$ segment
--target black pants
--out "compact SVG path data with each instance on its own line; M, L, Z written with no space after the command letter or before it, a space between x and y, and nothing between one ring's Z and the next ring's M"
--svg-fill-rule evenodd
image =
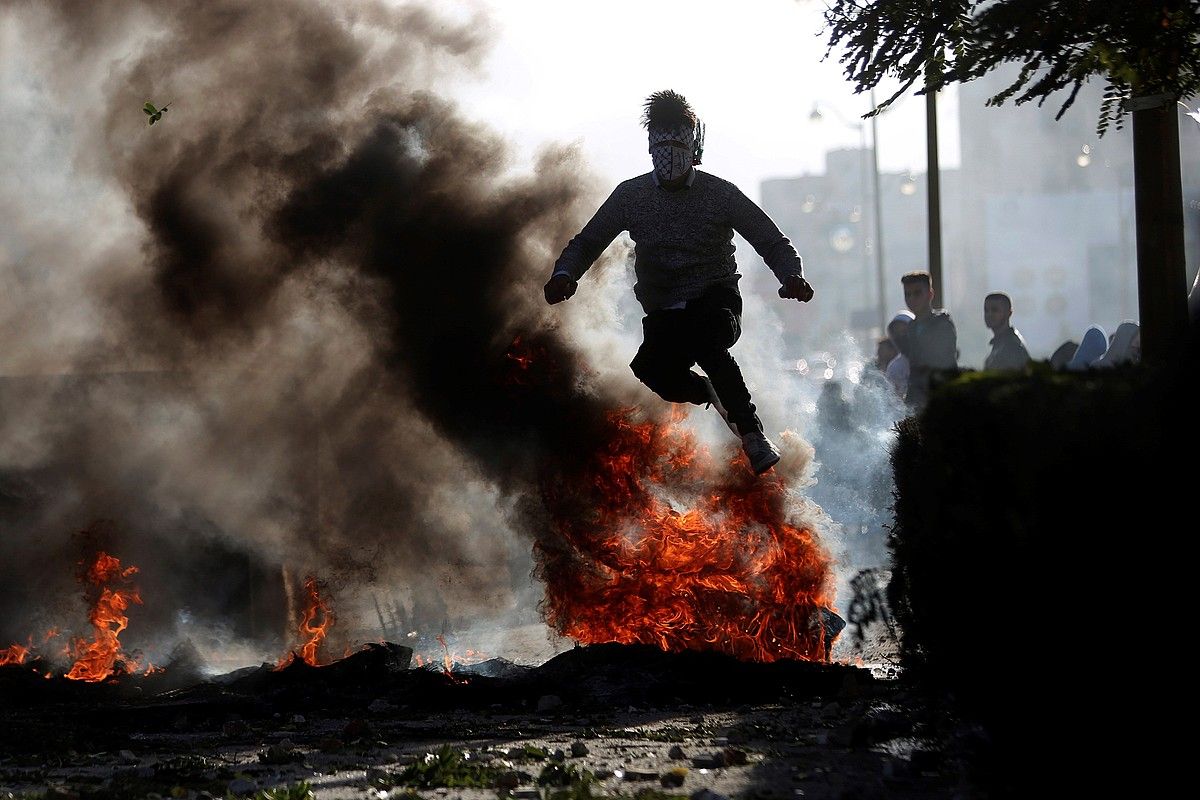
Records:
M691 369L695 364L705 371L729 416L740 432L761 431L762 427L739 367L728 351L741 335L742 299L736 290L722 287L710 290L700 297L688 302L685 308L653 311L643 318L644 340L630 366L638 379L667 401L706 404L709 400L704 378Z

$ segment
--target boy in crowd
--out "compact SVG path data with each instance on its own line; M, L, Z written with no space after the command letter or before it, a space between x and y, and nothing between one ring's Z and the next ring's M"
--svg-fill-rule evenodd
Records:
M1003 292L992 292L985 297L983 311L985 326L992 331L993 337L990 342L991 350L984 362L984 370L1014 370L1023 369L1031 359L1022 336L1011 324L1012 307L1011 298Z
M906 305L915 316L909 325L902 350L908 357L910 368L906 402L915 409L922 409L928 401L931 374L935 371L956 368L958 355L955 326L948 312L933 307L934 290L930 274L923 271L905 273L901 278Z

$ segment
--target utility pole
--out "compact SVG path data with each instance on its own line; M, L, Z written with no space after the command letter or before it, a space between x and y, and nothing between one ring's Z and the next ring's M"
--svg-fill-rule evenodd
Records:
M873 188L874 255L876 268L877 300L881 335L887 335L888 312L886 303L882 216L882 199L878 155L877 115L873 113L871 117L871 141ZM870 91L870 100L872 113L876 111L875 91L873 87Z
M936 101L936 93L929 89L926 93L927 151L928 219L928 268L935 291L933 298L933 307L938 308L943 307L942 298L946 295L943 279L941 222L940 205L940 169L939 164Z
M878 158L878 135L877 116L872 115L870 119L871 128L870 171L872 178L872 226L877 306L881 335L886 335L888 318L886 299L884 262L881 183ZM867 159L866 128L861 119L857 122L851 122L838 111L836 107L828 106L843 123L859 132L861 161L860 170L860 193L863 205L862 212L865 215ZM815 122L822 119L821 103L815 103L809 119ZM876 111L875 91L873 87L870 91L871 112ZM866 258L867 254L864 247L864 271L869 271L869 263Z
M856 130L859 135L859 171L860 219L864 232L866 228L865 220L867 197L867 171L871 171L873 175L873 215L874 259L877 288L877 299L881 334L886 334L887 318L883 287L882 230L877 145L877 128L875 116L871 118L871 152L867 152L866 126L861 118L856 122L851 122L834 106L825 106L845 125ZM865 245L868 237L864 234L860 237L863 241L863 261L864 287L869 286L869 274L871 270L871 259ZM824 116L821 102L816 102L808 118L813 122L820 121ZM871 109L875 110L875 94L871 89ZM871 162L871 167L866 166L869 157Z

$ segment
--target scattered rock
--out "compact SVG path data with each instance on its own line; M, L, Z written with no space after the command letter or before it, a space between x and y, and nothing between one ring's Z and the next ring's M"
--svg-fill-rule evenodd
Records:
M555 695L544 695L537 700L536 712L541 713L558 710L563 706L563 702L561 698Z
M131 750L123 749L118 754L121 761L126 764L135 764L139 762L138 758Z
M514 790L521 784L521 775L516 771L506 771L498 775L495 782L496 788L501 789Z
M375 714L384 714L389 713L395 710L395 707L389 702L381 698L376 698L369 703L367 707L368 711Z
M588 747L583 741L573 741L570 746L570 750L571 756L577 758L587 756L590 752Z
M222 727L222 735L227 738L241 737L250 734L250 728L248 723L240 719L234 719L224 723Z
M631 769L625 769L623 776L623 780L630 782L647 781L652 781L658 778L658 773L641 770Z
M692 762L693 766L698 769L707 769L720 767L724 767L724 762L719 754L702 754L693 757Z
M372 737L372 732L370 726L366 721L360 718L356 718L347 723L343 729L341 737L345 740L350 741Z
M230 781L227 788L229 793L235 795L246 795L254 793L257 789L257 783L249 778L237 777Z
M374 785L386 785L390 783L393 777L392 773L383 769L373 767L366 770L366 778L369 784Z
M296 724L303 724L306 722L306 718L300 714L294 714L291 718L291 723Z
M707 788L703 788L691 794L690 800L729 800L731 799L724 795Z
M261 763L269 765L280 765L303 762L303 754L287 746L276 744L268 747L259 753L258 758Z
M44 795L45 800L80 800L80 795L76 792L64 786L51 785L47 787L46 793Z
M660 783L663 787L674 788L680 787L684 784L688 771L686 767L676 767L660 775Z
M688 757L686 753L680 745L676 744L671 747L668 752L668 758L675 760L686 760Z

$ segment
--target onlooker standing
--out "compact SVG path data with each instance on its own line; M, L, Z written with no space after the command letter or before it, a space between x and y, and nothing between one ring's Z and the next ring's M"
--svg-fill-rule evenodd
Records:
M905 351L911 369L905 401L916 409L923 408L928 399L930 377L934 371L956 369L958 355L955 325L945 310L933 308L934 287L929 272L919 271L905 274L901 277L906 304L915 316L908 328Z
M985 297L983 311L985 325L992 331L993 337L990 342L991 350L984 362L984 370L1012 370L1023 369L1031 359L1022 336L1011 324L1012 307L1011 298L1003 292L992 292Z
M906 397L910 373L910 363L906 353L908 328L914 317L912 312L906 310L897 313L889 323L887 329L888 336L894 344L898 353L886 366L885 375L901 399Z

